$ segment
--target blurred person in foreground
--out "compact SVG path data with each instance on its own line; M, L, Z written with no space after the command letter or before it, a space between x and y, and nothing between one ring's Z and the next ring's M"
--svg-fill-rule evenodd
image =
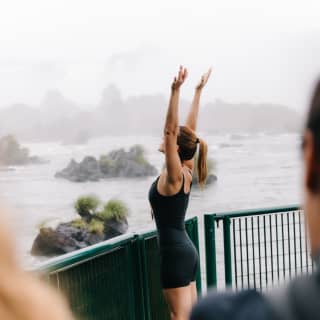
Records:
M289 282L287 286L262 293L252 290L245 290L239 293L226 292L222 293L212 293L198 303L194 308L191 315L191 320L234 319L264 319L287 320L292 319L296 320L300 319L311 320L320 319L320 80L315 89L308 114L303 138L304 190L304 207L306 226L308 228L312 259L316 267L314 274L310 275L305 275Z
M18 264L14 252L14 246L9 232L4 223L4 210L0 208L0 320L72 320L73 318L65 300L52 289L48 287L31 274L22 270Z

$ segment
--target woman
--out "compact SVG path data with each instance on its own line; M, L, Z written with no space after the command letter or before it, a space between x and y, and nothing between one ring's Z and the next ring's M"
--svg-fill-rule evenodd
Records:
M69 320L73 318L65 300L52 289L42 283L32 275L22 270L19 266L13 253L14 250L9 231L4 227L3 218L3 210L0 209L0 298L0 320L54 320L58 319Z
M152 185L149 192L149 200L155 217L159 240L161 264L161 281L165 297L171 310L171 318L175 320L182 320L187 319L192 306L197 298L195 279L199 258L196 250L185 230L184 221L190 193L194 163L194 157L199 143L198 170L198 179L201 187L205 184L207 173L206 161L207 153L207 145L203 140L198 138L195 131L196 129L199 107L200 95L209 78L211 69L204 75L197 86L189 114L185 126L179 126L178 117L178 108L180 88L187 76L187 70L181 66L178 75L174 80L171 87L171 94L164 129L164 141L159 148L165 155L165 167L160 175Z

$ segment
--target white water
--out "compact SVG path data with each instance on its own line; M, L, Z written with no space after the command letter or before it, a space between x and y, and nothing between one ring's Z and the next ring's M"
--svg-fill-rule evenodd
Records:
M146 136L141 137L129 136L131 137L107 137L90 141L86 146L64 146L58 143L38 144L40 143L25 144L34 155L50 160L49 164L33 166L17 167L15 171L7 172L0 172L0 188L2 196L11 209L10 217L18 242L19 255L25 266L36 265L39 259L31 257L29 253L33 240L37 233L38 225L45 221L55 223L73 218L75 214L73 208L73 204L77 197L84 194L97 194L104 202L114 197L124 200L130 208L131 212L129 219L130 231L136 231L152 228L154 224L150 215L150 209L147 199L148 190L154 177L139 179L111 179L98 182L76 183L54 178L55 172L65 167L72 157L79 161L86 155L98 156L113 149L122 147L127 148L135 144L141 144L145 147L148 160L160 170L163 162L163 155L157 151L161 138ZM301 174L301 165L299 149L300 137L296 134L266 134L244 135L219 135L207 137L209 148L209 156L214 159L217 165L215 172L218 177L218 181L204 191L200 191L194 188L192 191L188 216L199 215L201 224L203 213L270 206L286 205L301 202L300 178Z

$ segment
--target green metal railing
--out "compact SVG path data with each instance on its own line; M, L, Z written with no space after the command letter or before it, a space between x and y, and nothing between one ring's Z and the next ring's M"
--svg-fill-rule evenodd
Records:
M66 295L77 319L90 320L110 319L149 320L165 320L170 318L168 308L163 296L160 283L160 269L158 246L156 231L139 234L128 234L51 260L39 269L51 284ZM251 210L205 215L204 220L205 231L206 279L208 287L213 286L223 287L230 286L235 289L254 288L262 290L302 273L313 272L313 266L310 256L304 224L303 212L298 205L285 207ZM186 230L199 252L198 221L196 217L185 221ZM197 290L201 295L201 276L200 267L197 273Z
M224 282L226 286L230 286L236 289L253 288L261 290L279 283L301 273L313 272L313 265L309 254L304 225L304 219L302 211L299 206L291 206L287 207L262 209L205 215L205 233L207 286L217 286L218 282L217 275L217 245L221 245L221 236L219 242L216 242L219 225L222 224L223 248L224 262Z
M42 272L47 281L67 296L76 319L91 320L109 319L150 320L165 320L170 318L167 306L161 290L159 270L159 257L156 232L154 231L138 235L132 234L123 236L56 258L41 266L38 271ZM199 248L197 217L186 220L186 230L196 247ZM200 266L197 277L197 285L199 292L201 289Z

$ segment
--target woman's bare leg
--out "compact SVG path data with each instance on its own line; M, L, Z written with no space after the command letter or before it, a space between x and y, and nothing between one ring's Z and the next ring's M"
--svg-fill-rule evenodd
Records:
M190 286L191 296L191 300L193 306L197 301L197 290L196 283L194 280L193 282L191 282Z
M189 319L189 315L191 311L192 306L191 291L191 285L188 285L188 286L170 289L165 289L164 292L165 297L170 309L171 316L171 320L187 320Z

